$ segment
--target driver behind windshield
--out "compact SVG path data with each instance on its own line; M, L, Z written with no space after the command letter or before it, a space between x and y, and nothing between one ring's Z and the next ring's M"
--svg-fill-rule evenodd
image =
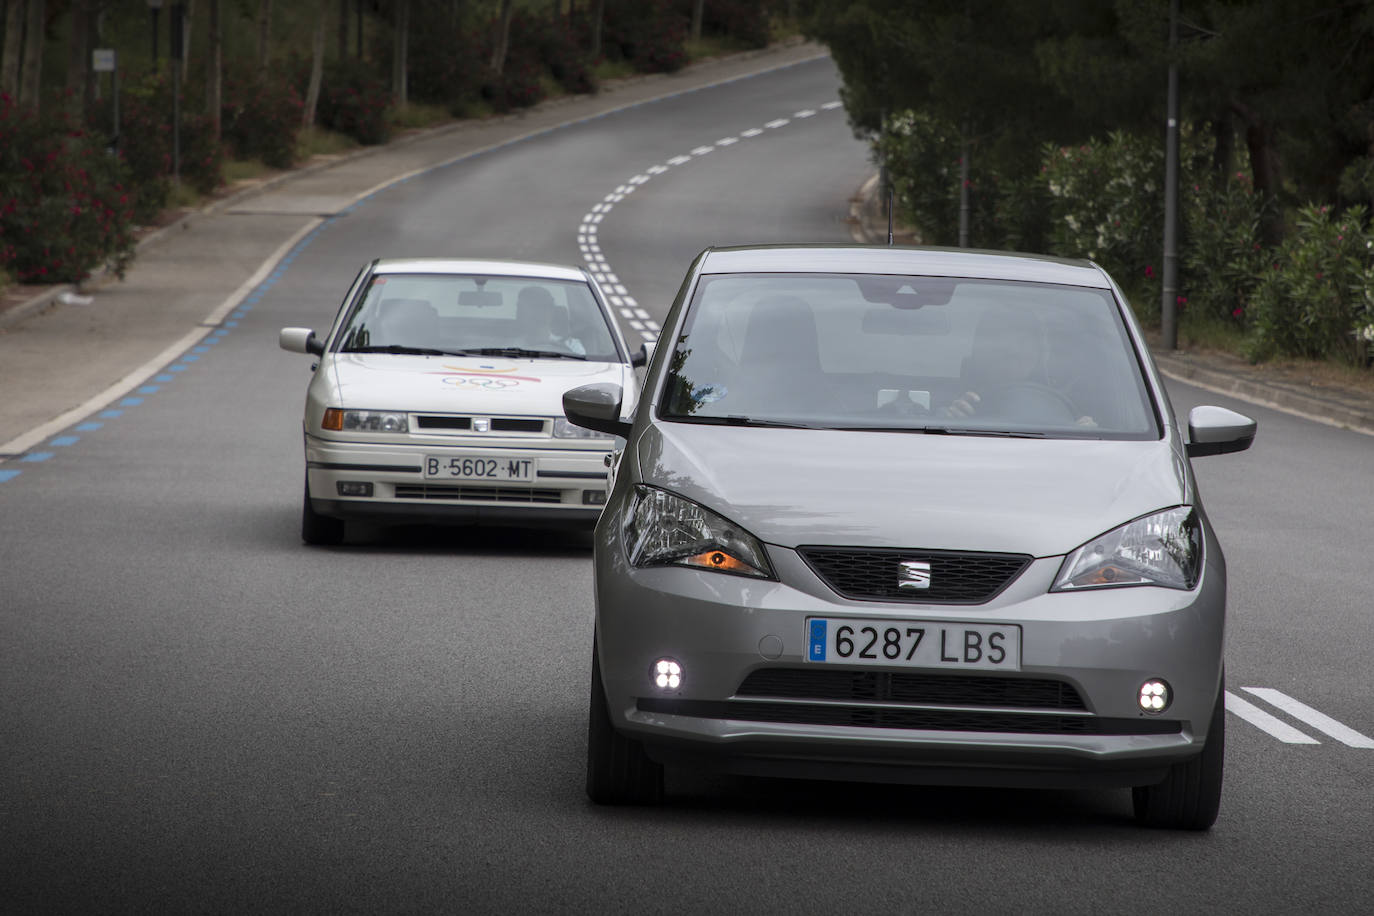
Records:
M1034 411L1036 402L1058 401L1067 409L1071 406L1065 396L1052 385L1047 370L1049 347L1046 329L1037 316L1028 310L992 305L980 315L974 330L971 354L965 359L960 382L966 390L945 408L945 415L952 418L1001 417L1014 416L1024 410ZM1092 416L1076 416L1075 422L1079 426L1097 426Z

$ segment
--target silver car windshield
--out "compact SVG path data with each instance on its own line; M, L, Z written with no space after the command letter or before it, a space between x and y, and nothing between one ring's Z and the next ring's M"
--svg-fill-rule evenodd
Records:
M1110 290L1012 281L862 275L710 275L701 279L674 351L659 416L680 421L963 434L1144 439L1160 437L1159 427L1138 359Z
M526 356L611 361L619 361L614 338L589 286L582 282L520 277L471 276L440 274L381 274L373 276L364 293L355 302L336 341L340 352L376 352Z

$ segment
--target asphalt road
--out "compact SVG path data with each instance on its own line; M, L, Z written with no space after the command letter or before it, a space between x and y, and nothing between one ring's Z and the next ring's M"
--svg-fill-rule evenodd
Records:
M705 245L755 240L848 241L847 200L868 170L866 152L846 128L832 65L820 60L656 102L545 134L414 177L323 223L216 332L137 391L34 449L0 491L0 895L11 912L447 911L452 912L1357 912L1371 909L1374 747L1351 746L1374 733L1369 525L1374 518L1374 441L1174 384L1175 408L1215 402L1259 417L1260 435L1251 452L1196 461L1209 511L1227 550L1233 584L1228 666L1231 693L1309 739L1228 715L1227 789L1218 826L1201 836L1143 831L1131 824L1128 793L911 788L705 778L670 772L670 802L659 810L598 810L581 793L592 592L587 537L416 528L362 532L342 549L307 549L298 540L301 469L299 413L310 362L275 348L281 325L326 326L357 267L374 255L455 253L596 262L624 288L627 329L653 334L692 256ZM287 188L223 218L249 221L314 202ZM1288 696L1330 718L1278 710Z

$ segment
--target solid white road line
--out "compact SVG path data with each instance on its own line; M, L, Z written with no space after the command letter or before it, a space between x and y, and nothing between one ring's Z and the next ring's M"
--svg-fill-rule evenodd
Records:
M1275 689L1259 687L1241 687L1245 691L1254 695L1317 730L1351 747L1358 748L1374 749L1374 740Z
M1231 712L1283 742L1293 744L1320 744L1320 742L1229 691L1225 691L1225 704L1227 711Z

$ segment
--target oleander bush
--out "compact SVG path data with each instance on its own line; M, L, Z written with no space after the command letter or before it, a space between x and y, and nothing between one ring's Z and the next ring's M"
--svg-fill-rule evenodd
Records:
M173 91L169 76L160 72L147 75L121 90L118 150L129 169L135 223L151 224L167 203L173 170L173 144L172 129ZM214 140L210 120L187 100L204 96L183 90L180 138L180 178L200 193L208 194L222 183L223 155L221 146ZM106 122L95 121L111 133L114 128Z
M62 108L54 113L39 114L19 107L9 96L0 92L0 268L24 283L75 282L85 278L95 268L106 264L121 277L133 253L132 213L128 167L109 149L107 137L83 128Z
M1269 265L1255 291L1248 355L1255 360L1284 356L1341 359L1362 365L1374 341L1374 235L1366 208L1357 205L1339 213L1327 206L1308 205L1300 210L1284 241L1270 253Z
M687 64L685 45L689 22L670 0L606 0L602 36L603 53L607 58L625 60L640 72L674 72Z
M238 70L229 70L224 81L221 125L223 137L239 159L255 159L272 168L285 169L294 164L297 137L300 129L304 102L301 94L286 73L274 70L264 75Z
M391 125L386 113L391 99L390 84L363 62L352 58L330 62L326 67L316 118L320 125L347 135L365 145L375 145L385 143L391 138Z

